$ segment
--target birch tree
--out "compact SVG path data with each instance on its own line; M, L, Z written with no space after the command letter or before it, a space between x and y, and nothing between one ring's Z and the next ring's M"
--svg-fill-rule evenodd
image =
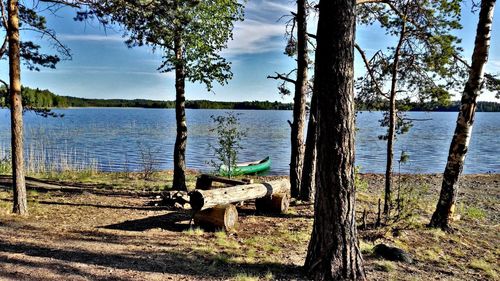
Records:
M474 50L472 56L472 62L469 72L469 76L464 88L461 100L461 105L457 120L454 134L451 143L446 166L443 176L442 185L439 200L430 222L430 227L438 227L447 230L451 229L450 223L454 214L457 197L459 176L461 174L471 138L475 115L477 99L484 82L484 67L487 61L489 51L493 18L493 14L496 0L482 0L476 34Z

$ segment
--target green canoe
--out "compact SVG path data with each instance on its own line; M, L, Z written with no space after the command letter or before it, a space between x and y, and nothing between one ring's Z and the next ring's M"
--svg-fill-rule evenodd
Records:
M232 172L233 175L251 174L255 174L269 169L271 165L271 161L269 156L259 161L258 161L239 163L236 164L236 166ZM228 175L228 169L226 165L221 165L220 169L219 170L220 174L226 176Z

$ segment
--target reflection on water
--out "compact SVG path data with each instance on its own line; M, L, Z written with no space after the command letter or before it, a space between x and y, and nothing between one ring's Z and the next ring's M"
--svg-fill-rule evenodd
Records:
M133 171L142 169L143 155L152 154L158 169L172 169L173 145L175 141L175 113L173 109L149 109L88 108L56 110L66 115L61 119L45 119L30 113L25 113L25 139L27 154L40 149L46 161L60 161L54 155L64 154L76 165L84 165L88 163L97 163L99 169L107 171ZM416 121L408 134L397 137L395 148L395 160L399 159L400 152L404 150L410 157L410 161L401 167L402 172L419 173L441 173L444 168L457 113L438 112L432 113L412 112L409 117L417 119L432 119L428 121ZM248 129L248 134L242 144L244 148L239 156L241 161L255 160L270 156L273 162L270 174L288 174L290 143L289 138L290 130L287 120L291 119L291 111L263 111L249 110L239 111L242 127ZM500 113L477 113L471 144L464 169L464 173L473 173L500 172L500 143L498 139L500 132ZM386 142L378 139L378 135L384 134L385 129L379 126L378 120L382 118L381 112L362 112L357 114L356 164L361 166L361 172L383 173L385 168L385 150ZM225 110L187 110L188 129L187 168L202 170L211 169L207 163L214 156L208 144L215 144L216 138L210 130L212 126L210 116L222 114ZM9 114L7 110L0 110L0 143L3 149L8 149L10 142L10 133Z

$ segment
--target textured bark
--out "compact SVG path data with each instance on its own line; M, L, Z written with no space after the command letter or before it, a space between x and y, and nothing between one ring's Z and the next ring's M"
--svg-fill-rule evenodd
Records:
M302 171L304 156L304 133L305 121L306 99L308 83L307 76L308 59L307 46L307 27L306 0L298 0L297 3L296 25L297 31L297 75L295 85L293 116L293 122L291 128L291 153L290 172L291 194L292 198L298 198L300 194Z
M399 65L400 53L403 42L406 35L406 26L404 20L403 23L398 44L395 51L392 73L389 109L389 123L387 144L386 159L385 187L384 206L383 210L386 221L389 219L390 212L392 205L392 176L394 152L393 149L395 137L396 123L396 106L397 84Z
M186 167L185 158L185 154L187 143L187 128L185 112L185 79L186 77L185 66L183 58L183 44L180 35L176 35L174 42L174 47L176 56L175 69L176 106L176 128L177 126L176 139L174 149L174 165L173 188L177 190L187 190L185 179L185 173Z
M22 105L20 69L20 45L18 1L8 1L8 24L9 52L9 65L10 87L11 123L12 166L14 199L13 206L13 212L19 214L28 214L24 168L23 145L23 128Z
M311 99L310 114L308 124L308 129L306 139L304 156L301 185L300 192L300 199L307 202L310 202L314 200L315 182L316 154L317 128L317 101L316 96L314 93Z
M430 227L439 227L446 230L450 228L450 222L453 216L457 197L459 175L461 174L469 144L476 110L476 100L483 83L484 73L484 65L486 64L489 50L495 0L483 0L481 3L481 9L477 28L471 68L469 72L469 77L464 89L461 101L461 107L459 112L454 135L451 142L447 163L444 173L440 197L430 223Z
M305 267L309 274L316 280L365 280L361 254L358 244L355 217L354 156L354 137L355 133L354 114L353 66L354 56L355 14L355 0L321 0L319 4L319 16L317 38L314 90L318 100L318 126L315 216L312 235L308 250Z

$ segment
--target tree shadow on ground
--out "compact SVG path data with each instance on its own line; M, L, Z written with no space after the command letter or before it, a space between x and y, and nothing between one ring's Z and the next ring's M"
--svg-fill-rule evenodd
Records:
M150 206L124 206L104 205L100 204L80 203L60 202L41 200L36 200L37 203L47 205L52 205L73 206L80 206L91 207L107 209L120 209L141 210L158 211L167 209L166 207Z
M192 217L190 213L186 212L173 212L163 215L153 216L145 218L134 220L130 220L115 224L100 227L100 228L120 230L129 231L143 231L158 228L171 231L177 232L181 232L190 228L189 222Z
M88 276L88 272L80 272L68 262L103 267L107 267L111 269L131 270L145 273L180 274L188 275L194 278L214 278L221 279L230 278L243 273L254 276L263 276L270 271L275 279L292 280L304 280L300 267L294 265L275 263L254 263L232 262L222 258L218 255L208 251L196 250L185 252L171 250L167 251L139 251L123 253L112 253L96 252L80 249L63 249L31 244L12 243L0 240L0 248L4 254L21 254L38 258L46 258L51 262L33 264L22 259L0 258L0 265L5 264L17 265L23 267L46 269L64 275L70 273ZM0 277L21 277L14 273L2 272Z

